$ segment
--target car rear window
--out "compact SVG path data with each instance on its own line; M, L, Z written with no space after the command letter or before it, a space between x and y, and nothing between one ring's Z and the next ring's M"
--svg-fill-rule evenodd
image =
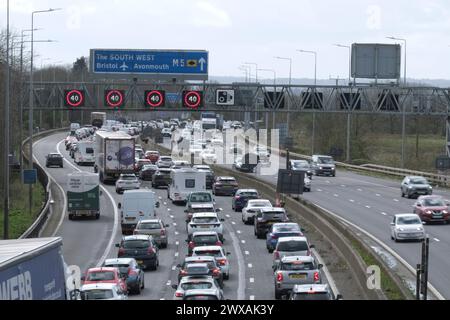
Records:
M279 219L283 217L285 215L282 213L264 213L262 214L264 219L266 220Z
M270 207L272 206L270 202L271 201L260 201L256 202L251 202L249 205L252 207Z
M87 281L108 281L115 280L115 276L114 272L108 271L96 271L94 272L89 272L86 278Z
M293 300L331 300L331 296L329 293L325 292L322 292L318 293L297 293L293 295Z
M218 298L216 296L212 295L193 295L191 296L186 296L184 300L218 300Z
M238 194L240 195L238 196L248 197L252 197L252 196L254 197L258 196L258 193L256 192L242 192Z
M285 232L300 231L300 229L298 225L290 225L286 226L280 226L274 227L274 232L278 233L279 232Z
M62 157L58 154L51 154L50 153L49 158L60 158Z
M212 288L212 283L208 282L187 282L189 283L185 283L181 284L181 288L186 291L186 290L201 289L208 289Z
M234 179L230 178L220 178L219 180L220 182L229 183L234 183L237 181L233 178Z
M148 240L129 240L123 242L123 247L126 249L135 249L146 248L150 245Z
M137 179L136 176L129 175L127 176L123 176L122 175L121 180L135 180Z
M139 224L138 229L145 229L149 230L154 229L161 229L161 226L159 222L154 222L150 223L143 223Z
M201 235L193 237L193 242L196 243L213 243L217 242L217 236L215 235Z
M210 194L209 193L206 193L202 194L192 194L189 199L190 202L194 203L211 202L212 200L212 198Z
M114 267L118 268L120 273L123 274L127 274L128 272L129 265L127 264L105 264L105 267Z
M195 251L196 255L209 256L218 257L222 257L222 254L220 250L197 250L199 251Z
M288 270L286 271L293 270L291 271L302 270L306 271L309 270L315 270L316 268L313 262L293 262L291 263L282 263L281 268L283 270Z
M187 270L188 274L193 274L197 275L201 274L205 274L209 273L209 269L206 265L206 268L202 266L196 266L188 265Z
M107 290L99 289L92 289L94 290L90 290L84 291L83 295L84 300L95 300L110 299L114 297L112 290L106 289Z
M94 154L94 149L89 147L90 148L86 148L86 153L89 154Z
M308 250L308 246L306 242L304 241L285 241L283 242L278 242L277 247L277 251L291 252L298 251L306 251Z
M193 223L198 224L196 223L200 224L217 223L218 223L218 221L216 217L197 217L193 219Z
M172 161L172 158L168 157L160 157L160 160L165 161Z

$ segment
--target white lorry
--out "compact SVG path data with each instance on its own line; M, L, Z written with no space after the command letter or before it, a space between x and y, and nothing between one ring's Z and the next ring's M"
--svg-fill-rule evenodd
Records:
M115 132L97 131L95 135L95 158L94 171L99 174L100 182L106 182L114 183L121 174L134 173L135 157L135 142L134 138L127 134L119 131Z
M75 217L92 217L99 220L100 214L100 203L99 198L100 194L99 185L99 175L97 174L86 172L75 172L68 175L67 193L68 207L67 206L69 220L71 220Z
M173 169L171 173L171 182L168 188L168 198L174 203L178 202L182 203L187 201L187 197L191 192L206 191L206 172L190 168L183 168L181 169Z
M77 165L94 165L95 161L95 145L94 141L78 141L77 143L77 147L74 153L74 160Z

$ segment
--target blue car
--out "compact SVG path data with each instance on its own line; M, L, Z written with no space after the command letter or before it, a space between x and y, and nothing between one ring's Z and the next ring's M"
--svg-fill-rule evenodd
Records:
M266 246L269 253L272 253L277 245L278 239L284 237L303 236L303 229L296 223L274 223L271 227L267 233L266 238Z
M232 208L235 212L242 211L242 210L246 205L248 200L253 199L257 199L259 198L259 194L257 190L255 189L238 189L232 199Z

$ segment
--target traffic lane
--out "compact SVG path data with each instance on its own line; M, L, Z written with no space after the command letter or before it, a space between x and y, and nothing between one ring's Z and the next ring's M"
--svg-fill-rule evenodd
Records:
M63 254L67 263L78 266L83 270L96 265L110 237L111 229L114 222L114 217L111 202L104 196L100 197L101 214L99 220L82 220L70 221L65 213L62 224L56 235L63 237ZM50 136L38 141L35 148L35 155L41 165L46 169L48 173L63 189L66 193L67 187L67 175L75 170L65 162L63 168L45 168L45 157L48 153L62 151L57 149L57 144L65 137L64 133Z

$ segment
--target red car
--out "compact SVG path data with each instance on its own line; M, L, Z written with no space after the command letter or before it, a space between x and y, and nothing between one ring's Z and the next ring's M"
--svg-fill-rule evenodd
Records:
M449 223L450 219L449 203L440 196L432 195L426 195L424 196L420 196L414 206L414 213L420 217L422 221L429 222L440 222Z
M145 158L149 160L154 164L159 160L160 155L158 151L149 151L145 152Z
M86 273L86 275L81 278L83 284L107 283L111 283L116 284L121 287L124 292L128 292L126 281L120 277L120 272L118 268L112 267L102 267L100 268L90 268Z

